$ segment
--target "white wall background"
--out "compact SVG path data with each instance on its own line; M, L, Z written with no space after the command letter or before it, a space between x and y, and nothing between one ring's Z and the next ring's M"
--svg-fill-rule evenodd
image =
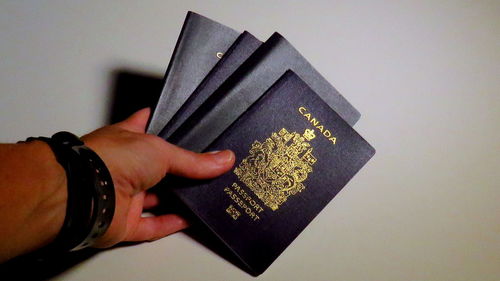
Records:
M189 1L1 1L0 6L0 142L10 142L36 135L49 135L62 129L81 134L103 125L109 112L111 73L117 68L124 67L161 76L167 65L187 10L193 10L242 31L246 29L264 41L275 29L287 37L322 74L362 112L362 118L355 127L377 150L377 154L283 254L258 280L500 280L500 2L494 1ZM179 233L159 241L104 252L72 268L55 279L64 280L255 280L186 235Z

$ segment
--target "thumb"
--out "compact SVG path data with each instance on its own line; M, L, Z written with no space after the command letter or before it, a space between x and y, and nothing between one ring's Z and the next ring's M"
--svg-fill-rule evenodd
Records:
M197 153L189 151L169 143L165 142L163 146L164 152L166 153L168 161L167 172L179 176L198 179L209 178L221 175L223 173L228 171L234 164L235 160L235 156L233 152L229 150L209 152L205 153Z
M150 108L144 108L140 110L139 110L123 121L116 124L119 127L126 130L138 133L145 133L147 123L149 118L150 112Z

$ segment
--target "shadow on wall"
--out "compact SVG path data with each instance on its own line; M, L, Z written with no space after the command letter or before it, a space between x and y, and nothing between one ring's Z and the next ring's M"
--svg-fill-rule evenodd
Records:
M112 100L111 107L109 111L108 123L112 124L124 120L133 113L142 108L149 107L153 110L155 108L161 93L163 82L162 75L154 75L135 72L133 70L125 69L118 69L112 73L112 88L110 92L110 96Z

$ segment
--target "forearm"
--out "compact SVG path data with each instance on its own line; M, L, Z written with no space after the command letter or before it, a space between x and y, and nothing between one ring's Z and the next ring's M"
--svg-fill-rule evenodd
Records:
M64 169L60 166L48 145L39 141L20 144L0 144L0 263L13 257L24 254L42 247L53 241L62 226L65 216L67 190L66 183L66 175Z

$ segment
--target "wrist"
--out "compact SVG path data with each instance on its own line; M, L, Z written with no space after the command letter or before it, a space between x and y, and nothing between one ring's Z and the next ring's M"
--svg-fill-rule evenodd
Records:
M113 181L107 167L98 155L83 143L81 139L71 133L62 131L55 134L50 138L44 137L30 137L26 141L40 140L48 144L54 154L57 161L65 170L67 186L66 215L61 230L53 242L38 253L43 256L52 256L65 252L79 250L93 245L107 230L113 218L115 206L115 197Z

